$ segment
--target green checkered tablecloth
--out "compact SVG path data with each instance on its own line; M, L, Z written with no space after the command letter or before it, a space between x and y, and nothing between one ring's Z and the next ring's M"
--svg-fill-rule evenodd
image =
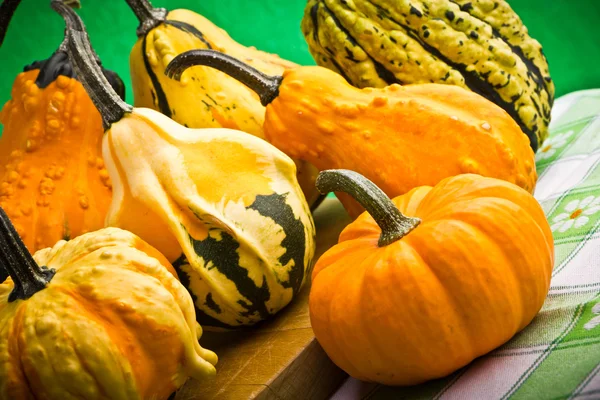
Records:
M349 378L334 396L334 399L429 399L451 400L534 399L600 399L600 90L587 90L560 97L554 105L550 137L536 156L539 178L535 195L545 211L554 235L556 260L549 294L543 308L531 324L506 344L446 378L409 388L394 388L364 383Z

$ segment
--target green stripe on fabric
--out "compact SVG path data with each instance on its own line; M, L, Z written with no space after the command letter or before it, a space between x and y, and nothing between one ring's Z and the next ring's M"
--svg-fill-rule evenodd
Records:
M573 327L552 350L547 356L527 378L514 394L510 398L515 400L536 398L541 399L560 397L567 397L577 389L580 385L600 363L600 325L587 330L586 324L598 314L593 313L593 308L599 299L589 302L583 306L576 323Z
M586 130L593 122L593 118L588 118L575 123L566 125L556 129L553 128L548 138L536 154L536 167L538 174L538 179L542 178L548 167L556 163L556 161L561 159L562 155L578 140L580 136L584 136Z
M536 360L515 383L511 388L501 399L504 400L511 398L514 393L519 390L519 389L527 379L552 352L554 349L573 328L581 316L584 307L578 306L573 314L571 322L566 328L560 336L556 338L553 342Z
M586 389L590 382L599 374L600 374L600 362L586 377L580 384L573 392L569 398L575 398L579 396L584 395L587 393Z
M530 324L528 327L516 335L507 343L489 356L497 357L512 356L517 350L521 353L525 352L529 349L539 347L543 348L549 346L557 340L568 328L573 323L575 310L593 299L596 295L596 291L578 294L563 294L550 296L547 298L542 310Z

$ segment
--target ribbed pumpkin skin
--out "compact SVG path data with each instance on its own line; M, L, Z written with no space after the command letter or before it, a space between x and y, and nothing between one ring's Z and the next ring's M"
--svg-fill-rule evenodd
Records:
M5 126L0 140L0 204L11 219L30 252L54 245L58 240L73 238L81 234L102 228L112 195L112 186L102 158L101 143L103 132L101 117L82 86L77 80L61 75L42 90L35 83L39 69L18 74L13 87L12 98L4 106L0 115L0 122Z
M527 138L504 110L477 94L455 86L435 84L410 85L406 86L392 85L383 89L358 89L348 84L340 75L322 67L301 67L286 72L277 98L267 106L265 132L269 141L292 157L308 161L320 170L344 168L358 172L372 181L391 197L401 195L418 186L435 185L444 178L464 173L473 173L505 180L533 192L537 178L534 155ZM357 216L364 210L352 199L341 193L340 198L352 216Z
M208 67L197 67L187 72L185 79L181 82L170 79L164 74L165 67L177 55L189 50L198 49L214 49L238 58L269 75L279 75L286 69L298 66L273 54L244 46L236 42L223 30L201 15L188 10L181 9L169 12L166 23L160 24L137 41L130 54L130 66L135 106L155 109L170 117L175 121L189 128L227 128L240 130L264 139L263 125L265 116L265 108L255 93L238 81L219 71ZM311 206L321 196L316 190L314 184L318 170L302 161L296 160L298 181Z
M329 356L338 366L357 379L392 385L410 385L445 376L504 343L530 323L542 306L548 291L554 260L553 237L542 209L533 197L522 189L500 180L467 174L444 180L434 187L418 187L392 201L404 215L422 219L420 225L398 241L384 247L377 246L381 230L369 214L365 213L343 230L337 243L320 258L314 269L309 303L311 323L317 339Z
M475 91L504 108L517 122L530 139L532 148L536 151L547 137L550 112L554 97L554 85L550 77L547 61L538 42L530 37L519 17L504 0L329 0L308 0L302 24L302 29L310 50L317 63L340 73L352 84L358 87L383 87L390 84L435 83L452 84Z
M61 241L51 248L42 249L33 256L38 265L55 269L56 273L46 287L28 299L8 302L8 297L14 286L10 278L0 285L0 398L25 400L36 399L58 400L79 398L90 400L121 399L125 400L166 399L190 377L202 379L215 375L216 354L199 346L198 339L202 332L195 320L192 298L178 280L172 267L160 253L131 233L115 228L107 228L80 236L67 242Z
M203 325L227 328L252 324L268 318L285 306L297 295L311 270L315 246L315 228L308 206L295 177L296 170L293 161L264 140L242 132L223 128L195 130L185 128L153 109L136 109L107 130L104 141L104 157L114 185L114 196L106 223L135 233L159 250L174 264L181 280L194 297L198 321Z

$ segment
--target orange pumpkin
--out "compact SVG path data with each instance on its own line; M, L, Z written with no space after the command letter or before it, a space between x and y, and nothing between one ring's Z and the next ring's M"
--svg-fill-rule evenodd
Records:
M309 303L311 323L317 339L331 359L354 378L391 385L410 385L445 376L504 343L530 323L541 307L548 292L554 257L552 234L541 207L529 193L513 184L496 179L467 174L445 179L434 187L419 187L391 201L378 187L357 173L341 170L323 171L317 181L320 192L343 191L356 199L368 210L341 232L339 243L323 255L315 266Z
M101 142L104 131L101 117L80 82L76 79L65 51L57 50L50 59L34 63L16 77L12 91L12 99L7 102L0 113L0 122L5 126L0 140L0 206L6 211L29 250L33 252L39 249L51 246L61 239L68 239L103 227L106 214L112 198L112 189L109 177L102 158ZM104 70L106 76L123 98L124 94L123 83L115 73Z

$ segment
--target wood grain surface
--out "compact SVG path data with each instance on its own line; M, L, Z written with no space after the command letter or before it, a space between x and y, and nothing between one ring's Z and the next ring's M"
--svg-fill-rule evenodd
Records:
M219 357L216 378L209 382L188 381L175 396L175 400L252 399L267 399L286 400L305 399L316 400L329 398L344 380L348 376L333 364L317 342L311 328L308 309L309 286L305 286L299 296L273 319L251 329L225 332L205 332L201 339L202 346L216 352ZM336 243L340 232L351 221L336 198L327 198L314 214L317 231L317 249L315 260L326 250Z

